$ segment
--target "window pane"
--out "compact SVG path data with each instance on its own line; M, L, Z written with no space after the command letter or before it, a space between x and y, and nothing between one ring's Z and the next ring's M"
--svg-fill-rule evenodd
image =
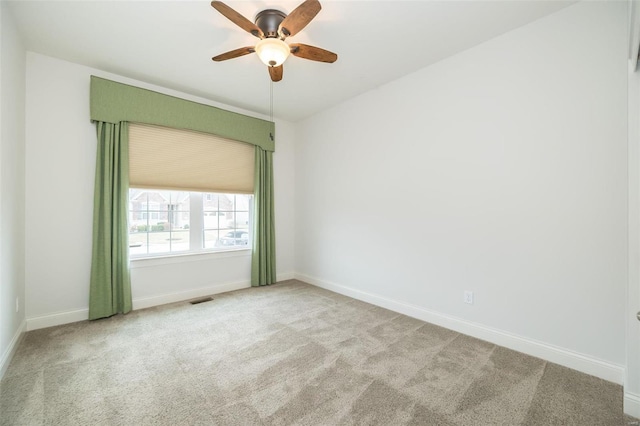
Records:
M203 220L204 225L204 229L218 229L218 216L217 212L206 211L202 214L204 215Z
M170 230L169 218L169 214L166 212L149 212L149 219L148 221L150 226L149 229L150 232L162 232Z
M148 203L148 197L146 192L135 188L130 188L129 193L129 213L128 217L129 225L129 251L130 255L147 254L147 212L142 210L142 205Z
M150 202L159 202L166 205L166 204L170 202L171 195L172 191L164 190L149 190L150 198L149 196Z
M129 237L129 249L130 255L143 254L147 253L147 232L141 232L133 231L135 232L130 232Z
M236 211L249 211L249 203L251 195L245 194L239 194L237 195L236 196Z
M170 232L152 232L148 234L149 247L147 252L151 253L159 253L170 252Z
M219 210L222 211L233 211L234 209L234 198L235 198L233 194L218 194L219 196Z
M206 211L215 210L219 209L218 208L219 199L218 194L206 193L203 197L203 209Z
M213 248L217 247L218 237L218 231L216 230L205 230L204 233L204 248Z
M190 249L189 236L190 236L189 231L172 231L171 234L171 252L187 251Z
M248 246L248 241L249 235L247 230L235 230L220 232L220 237L218 241L218 247L227 247Z
M175 206L176 206L175 210L188 211L189 209L189 192L183 191L171 191L171 198L170 203Z
M230 231L234 229L234 227L233 226L228 224L225 222L223 225L221 222L220 229L220 235L222 235L226 232L224 231Z
M237 228L248 229L249 227L249 213L248 211L244 212L240 211L236 213L236 218L235 223Z

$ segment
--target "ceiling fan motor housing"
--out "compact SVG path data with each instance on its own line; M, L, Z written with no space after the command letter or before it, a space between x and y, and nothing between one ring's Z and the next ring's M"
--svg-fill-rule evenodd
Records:
M267 9L262 11L257 14L255 20L255 24L261 29L264 34L266 38L279 38L278 29L281 22L285 19L287 15L279 10L271 9Z
M316 0L305 0L289 14L276 9L265 9L257 14L253 23L220 0L212 0L211 6L232 22L245 31L260 39L253 47L249 46L237 49L216 56L211 59L217 62L240 57L255 52L259 58L268 68L271 80L275 82L282 80L283 70L282 65L291 54L304 59L320 62L332 63L337 60L337 54L317 47L299 43L288 44L284 40L289 37L295 35L310 23L321 9L320 1Z

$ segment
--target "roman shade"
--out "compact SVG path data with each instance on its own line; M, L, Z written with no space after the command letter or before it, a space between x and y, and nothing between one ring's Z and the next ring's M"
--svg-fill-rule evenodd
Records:
M131 187L154 189L167 189L202 192L217 192L254 194L254 175L255 149L253 145L223 138L212 134L137 123L129 123L129 183Z

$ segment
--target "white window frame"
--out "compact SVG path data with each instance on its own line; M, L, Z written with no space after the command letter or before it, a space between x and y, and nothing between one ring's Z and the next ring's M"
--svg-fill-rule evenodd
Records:
M252 244L253 205L254 201L252 195L250 195L249 202L249 229L248 227L249 238L247 246L230 246L224 247L204 248L204 207L203 198L206 193L189 191L190 210L189 229L190 249L187 251L165 252L159 253L129 254L129 259L133 261L148 259L157 259L174 257L195 256L206 254L210 254L241 251L246 252L251 250ZM132 212L128 210L128 218ZM167 188L166 191L172 191ZM140 188L131 188L134 189L142 189ZM129 224L128 229L131 229Z

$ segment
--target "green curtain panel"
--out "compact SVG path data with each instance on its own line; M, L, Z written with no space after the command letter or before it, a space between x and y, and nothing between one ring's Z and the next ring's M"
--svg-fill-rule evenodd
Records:
M96 122L97 134L97 147L94 204L92 261L90 283L89 319L97 319L111 316L118 313L128 313L132 308L132 303L129 268L127 212L129 183L128 138L128 122L122 122L118 124L101 122Z
M255 150L254 201L254 210L251 282L253 286L262 286L271 284L276 282L275 241L274 207L273 188L273 152L264 150L256 145Z

